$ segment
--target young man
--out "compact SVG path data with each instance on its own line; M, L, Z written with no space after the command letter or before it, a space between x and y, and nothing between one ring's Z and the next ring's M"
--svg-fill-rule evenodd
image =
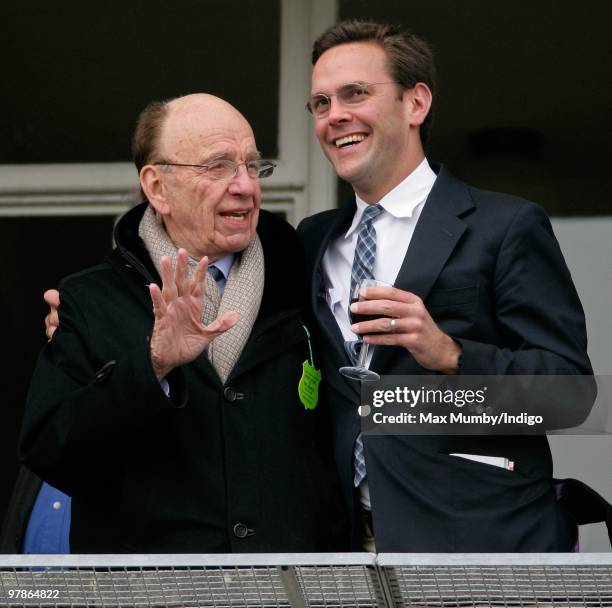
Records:
M375 347L369 366L380 374L408 375L423 374L591 374L582 308L546 214L539 206L516 197L477 190L456 179L443 167L428 164L424 151L434 95L435 74L431 52L423 40L391 26L365 22L343 22L324 33L314 42L311 96L308 103L319 144L341 178L352 184L356 197L341 209L324 212L305 220L300 227L313 280L314 309L330 352L323 372L330 384L336 460L347 505L352 508L353 545L383 552L572 551L576 541L575 521L558 501L553 485L551 457L546 437L412 436L361 436L358 409L360 383L340 377L336 369L350 364L343 344L361 336ZM395 286L366 289L366 301L350 305L352 281L365 275ZM482 462L487 456L513 460L514 472ZM381 318L351 325L348 314L350 310ZM480 462L452 454L480 457Z

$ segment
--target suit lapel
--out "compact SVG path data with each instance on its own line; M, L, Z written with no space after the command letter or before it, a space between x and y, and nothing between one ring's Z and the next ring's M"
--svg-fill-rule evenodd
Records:
M423 209L395 283L397 288L414 293L425 300L439 275L466 228L466 224L459 217L474 207L469 191L463 183L453 177L442 167ZM372 361L372 369L383 373L394 354L394 348L376 348Z
M352 401L359 398L359 384L346 379L336 372L339 367L350 364L349 360L344 349L344 339L335 319L326 301L325 284L323 279L322 262L326 250L331 241L348 230L356 209L355 199L353 199L339 210L328 227L321 227L325 231L319 243L313 265L312 294L312 303L315 316L322 330L323 337L328 348L328 354L332 368L328 374L328 381L338 390Z

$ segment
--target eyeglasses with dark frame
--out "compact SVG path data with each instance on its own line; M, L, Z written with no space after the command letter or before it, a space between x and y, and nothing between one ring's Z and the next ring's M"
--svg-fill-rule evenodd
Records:
M249 160L241 163L237 163L231 160L222 159L218 159L205 164L197 164L177 163L162 161L150 163L157 166L188 167L198 169L208 177L215 180L232 179L238 175L239 167L244 165L249 176L253 179L260 179L268 177L273 173L276 164L269 160L255 159Z
M373 93L371 88L377 85L394 84L398 84L395 82L381 82L377 83L349 83L342 86L333 94L317 93L311 96L306 104L306 109L317 118L325 116L329 111L332 97L336 97L341 102L346 105L356 105L363 102L367 97Z

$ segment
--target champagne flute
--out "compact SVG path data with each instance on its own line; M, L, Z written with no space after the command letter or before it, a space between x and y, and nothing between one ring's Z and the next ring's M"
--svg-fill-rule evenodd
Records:
M356 365L352 366L343 366L338 371L343 375L351 379L362 381L379 381L380 375L367 367L367 361L370 345L361 339L355 344L351 345L351 351L356 356L355 349L356 344L361 344ZM356 284L351 297L349 306L355 302L367 300L361 294L362 290L368 287L390 287L391 285L385 282L374 279L363 279ZM374 320L382 317L384 315L371 315L355 313L351 312L349 307L350 320L352 324L362 322Z

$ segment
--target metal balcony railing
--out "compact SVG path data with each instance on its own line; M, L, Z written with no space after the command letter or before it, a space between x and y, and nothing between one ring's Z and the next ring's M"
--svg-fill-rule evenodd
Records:
M348 553L344 554L137 555L0 556L0 606L15 607L27 606L198 607L223 608L252 607L314 608L489 607L612 607L612 554L387 554Z

